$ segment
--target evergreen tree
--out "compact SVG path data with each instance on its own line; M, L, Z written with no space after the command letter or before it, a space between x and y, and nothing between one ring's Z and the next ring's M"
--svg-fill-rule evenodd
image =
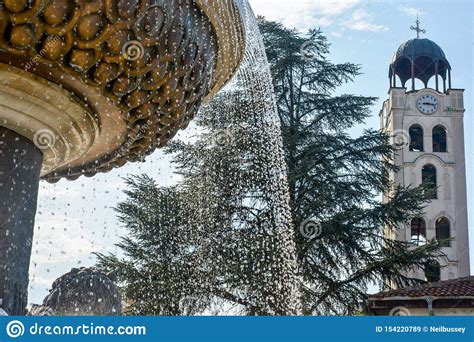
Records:
M418 281L404 277L403 272L412 267L421 267L438 254L439 246L434 242L415 249L408 243L391 240L384 233L404 227L413 216L420 214L429 195L420 188L405 188L394 185L389 176L389 171L397 171L391 162L398 147L391 144L391 138L377 130L370 129L355 137L349 136L349 130L365 121L376 98L348 94L334 95L340 86L355 79L360 73L360 66L350 63L335 64L328 59L330 44L320 30L310 30L306 35L260 17L259 22L271 68L289 173L290 204L297 238L298 256L303 278L305 313L310 314L353 313L370 283L408 285ZM384 201L379 199L384 192Z
M158 187L153 179L144 175L126 179L129 190L124 191L128 198L116 207L120 220L128 229L128 233L118 245L125 256L120 258L112 254L107 255L97 254L100 267L113 271L122 283L123 296L129 304L127 314L136 315L186 315L199 313L209 306L208 291L202 286L193 286L204 282L199 267L201 263L194 252L198 241L199 233L190 228L191 218L195 216L187 201L175 187L168 188Z

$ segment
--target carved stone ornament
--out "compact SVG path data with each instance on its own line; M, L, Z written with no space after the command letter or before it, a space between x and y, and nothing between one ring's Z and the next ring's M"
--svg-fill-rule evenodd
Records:
M83 174L90 176L122 166L128 161L139 161L168 142L180 129L185 128L196 113L204 99L219 90L232 75L241 60L244 48L244 35L238 0L4 0L0 5L0 78L0 124L32 140L43 152L44 160L41 172L42 178L54 182L63 177L73 180Z

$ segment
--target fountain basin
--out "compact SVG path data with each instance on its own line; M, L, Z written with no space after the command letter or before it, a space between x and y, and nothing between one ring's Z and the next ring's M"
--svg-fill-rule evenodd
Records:
M244 30L237 0L118 0L75 1L71 0L5 0L0 6L0 97L5 108L0 112L0 125L26 137L43 151L41 178L53 182L63 177L74 180L81 175L91 176L99 172L106 172L127 162L140 160L168 142L179 130L186 127L204 100L219 90L235 72L242 58L245 44Z

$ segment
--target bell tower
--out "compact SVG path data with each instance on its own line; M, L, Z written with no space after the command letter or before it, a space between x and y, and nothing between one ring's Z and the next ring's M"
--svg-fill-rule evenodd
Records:
M431 202L427 204L423 215L412 220L410 224L391 234L390 238L410 242L414 245L422 245L428 240L437 239L442 244L442 252L447 256L441 258L435 263L425 265L424 269L414 269L409 271L407 275L412 277L431 281L446 280L469 276L470 272L469 257L464 132L463 120L464 114L463 89L452 88L451 79L451 67L442 49L433 41L418 36L425 31L420 28L418 18L415 25L410 28L417 32L417 37L402 44L394 54L389 70L390 87L388 93L388 97L379 113L381 129L392 137L399 150L393 162L399 167L399 171L390 175L395 184L417 186L424 183L429 187Z

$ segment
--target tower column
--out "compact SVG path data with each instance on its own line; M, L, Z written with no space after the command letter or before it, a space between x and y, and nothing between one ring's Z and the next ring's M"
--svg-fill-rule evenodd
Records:
M453 242L457 248L458 268L458 277L470 276L469 233L469 225L467 213L467 199L466 176L465 150L464 135L464 108L459 108L458 102L458 112L451 113L452 119L452 142L453 146L452 151L455 163L453 173L456 178L454 185L454 197L455 201L454 212L455 222L457 231L456 241ZM456 89L449 92L454 96L463 98L464 94L463 90Z
M451 71L452 70L448 69L448 89L451 89L452 88L451 81Z
M27 302L28 272L31 254L34 220L37 204L37 198L40 173L43 157L41 152L34 143L22 136L8 129L0 127L0 292L1 306L9 315L24 315Z

